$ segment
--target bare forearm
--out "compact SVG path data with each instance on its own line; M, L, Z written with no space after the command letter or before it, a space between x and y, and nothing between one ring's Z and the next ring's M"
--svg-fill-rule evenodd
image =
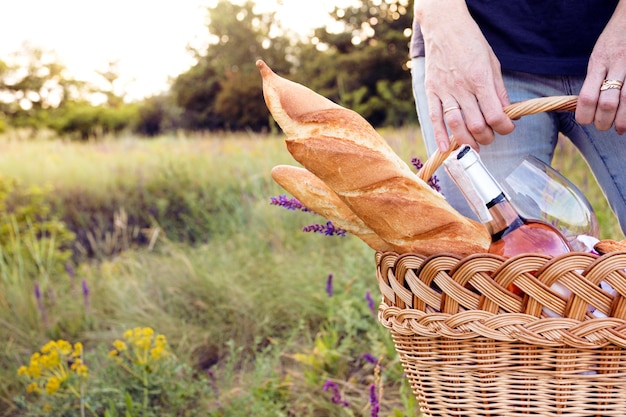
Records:
M621 0L595 45L589 60L585 81L580 92L576 113L576 120L582 124L593 124L600 130L606 130L614 125L616 130L620 135L626 133L626 90L611 88L606 90L603 86L606 79L614 87L618 85L622 85L626 78L626 40L624 36L626 32L626 0Z
M415 0L414 7L415 18L420 24L423 29L429 30L434 27L439 27L441 23L472 20L464 0Z
M493 130L504 134L513 130L513 125L503 112L502 107L509 102L502 80L499 63L486 39L468 11L465 0L415 0L415 16L420 25L424 40L426 59L426 82L425 87L429 105L430 117L437 142L441 150L446 150L449 139L446 125L459 143L467 143L475 147L490 143L494 137Z

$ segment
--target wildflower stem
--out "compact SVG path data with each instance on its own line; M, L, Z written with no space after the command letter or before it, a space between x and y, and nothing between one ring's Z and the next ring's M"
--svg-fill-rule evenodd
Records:
M80 390L80 403L81 417L85 417L85 409L84 390L84 384L81 384Z
M80 392L76 391L75 387L70 387L69 391L72 394L80 400L81 413L81 417L85 417L85 409L89 410L92 415L96 417L98 417L98 415L85 400L84 397L84 384L81 383ZM54 394L57 395L59 394Z
M123 363L119 363L120 367L128 372L128 373L137 378L140 380L143 380L143 377L135 372L129 367L127 365Z
M144 368L143 375L144 394L143 403L143 409L144 411L148 409L148 376L147 369Z

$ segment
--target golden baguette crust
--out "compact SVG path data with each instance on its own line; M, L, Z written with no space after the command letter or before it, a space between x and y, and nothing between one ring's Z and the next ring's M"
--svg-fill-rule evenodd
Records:
M272 72L261 60L256 63L262 75L264 96L270 111L287 136L287 148L294 158L321 180L371 229L398 252L412 252L428 255L445 252L463 255L487 251L492 239L484 226L463 216L450 206L445 199L417 176L411 170L367 121L354 111L343 108L302 85L286 80Z
M304 168L286 165L278 165L272 169L271 174L274 180L309 209L330 221L335 225L358 237L374 250L381 251L390 251L394 249L379 237L356 216L350 209L326 184L313 174Z
M617 241L612 239L606 239L598 242L594 245L594 249L601 255L612 252L619 251L626 251L626 240Z

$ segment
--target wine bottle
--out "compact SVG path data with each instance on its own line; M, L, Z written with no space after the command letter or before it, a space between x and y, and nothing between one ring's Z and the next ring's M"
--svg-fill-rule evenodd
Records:
M477 152L470 147L466 145L456 153L456 159L464 175L464 179L460 179L458 170L455 174L447 169L458 185L462 186L461 190L480 219L490 232L492 238L489 253L510 257L524 253L539 253L554 256L570 252L571 248L567 240L558 230L548 223L539 220L523 218L515 209L500 186L483 164ZM554 290L568 297L569 291L559 284L555 284ZM509 289L521 295L521 290L514 285Z

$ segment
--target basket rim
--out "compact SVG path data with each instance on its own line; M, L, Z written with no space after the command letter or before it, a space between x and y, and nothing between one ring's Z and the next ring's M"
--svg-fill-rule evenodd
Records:
M520 342L537 346L568 347L582 349L596 349L611 346L626 348L626 250L601 255L574 252L554 257L545 255L525 254L506 259L493 254L475 254L463 258L449 254L426 256L408 253L376 252L377 278L382 295L379 311L379 320L383 326L399 334L449 338L455 340L482 338L505 342ZM549 287L557 281L571 292L568 298L557 293ZM514 294L503 286L514 282L526 291L522 297ZM601 281L609 282L616 291L611 295L599 287ZM545 311L547 307L561 313L559 317L547 317ZM591 307L608 314L604 317L593 317Z

